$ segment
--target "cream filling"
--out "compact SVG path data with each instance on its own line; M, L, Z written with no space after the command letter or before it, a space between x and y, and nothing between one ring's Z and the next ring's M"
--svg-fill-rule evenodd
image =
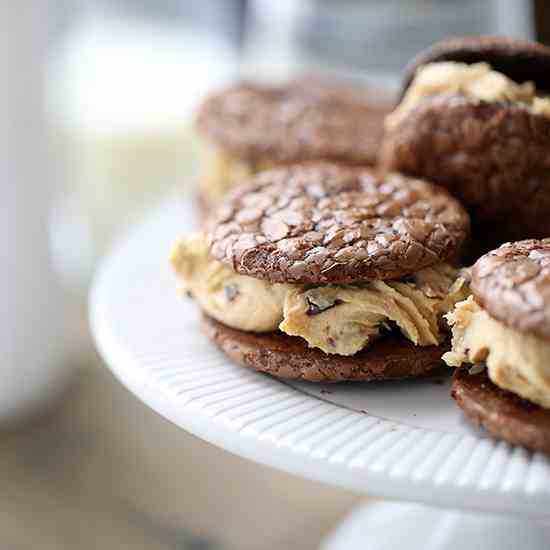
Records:
M455 309L445 317L452 328L452 350L444 355L443 359L449 366L456 367L466 364L485 363L489 378L498 386L546 408L550 408L550 344L535 336L514 330L495 320L470 297L467 300L457 303Z
M518 84L501 73L493 70L489 64L485 63L468 64L455 62L438 62L428 64L419 68L401 103L391 114L386 117L385 126L387 130L394 130L404 119L421 101L427 97L446 94L451 95L461 95L476 101L483 101L490 102L505 101L512 102L533 112L550 118L550 98L537 96L534 83L530 81Z
M406 338L420 346L439 345L446 336L443 315L468 294L467 284L454 268L446 264L422 270L407 281L373 281L360 285L327 285L311 287L299 285L275 284L235 273L230 267L211 258L204 235L198 234L176 244L171 257L172 264L181 281L183 290L189 292L208 315L228 326L245 331L266 332L278 330L305 339L310 347L316 347L327 353L346 355L354 354L391 329L391 323L395 324Z
M176 244L171 255L171 263L180 280L183 292L190 293L208 315L228 326L246 331L265 332L276 330L279 324L283 320L282 305L284 298L291 287L283 284L272 284L262 280L238 274L222 263L211 259L204 234L198 233Z
M247 179L260 171L274 167L275 165L266 161L258 162L249 162L235 157L229 154L219 147L211 143L204 143L201 162L202 172L199 176L199 187L201 194L209 202L213 204L217 203L233 188Z

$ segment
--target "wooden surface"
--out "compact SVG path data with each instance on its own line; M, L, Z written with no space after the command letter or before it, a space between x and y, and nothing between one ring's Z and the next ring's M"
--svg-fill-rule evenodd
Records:
M265 467L256 465L213 447L183 432L145 407L117 382L99 360L93 360L81 372L77 383L52 413L31 425L1 436L0 472L2 487L0 502L0 549L80 550L129 548L133 550L300 549L316 548L322 536L332 529L357 501L357 497L343 491L298 479Z

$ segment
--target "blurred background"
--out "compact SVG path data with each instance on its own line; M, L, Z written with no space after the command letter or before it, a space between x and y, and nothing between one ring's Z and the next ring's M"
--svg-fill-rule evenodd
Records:
M240 77L273 81L304 72L333 75L395 91L404 65L416 52L449 35L505 34L548 41L550 37L550 11L545 0L354 0L22 0L16 3L0 0L0 69L4 78L0 93L0 172L4 193L5 306L0 319L4 379L0 394L1 449L0 548L260 549L314 548L358 500L354 495L301 480L244 461L200 442L159 418L116 383L95 354L87 326L86 294L96 266L118 235L168 197L192 193L200 146L192 130L193 112L206 93Z

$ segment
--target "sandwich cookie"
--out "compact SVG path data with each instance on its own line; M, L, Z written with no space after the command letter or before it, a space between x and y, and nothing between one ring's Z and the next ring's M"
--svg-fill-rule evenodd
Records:
M244 179L264 169L312 160L327 160L354 165L372 165L376 160L383 131L383 119L393 106L388 98L370 91L311 78L301 78L277 85L267 85L244 82L222 91L206 99L198 114L196 127L204 142L204 158L202 162L202 174L199 178L199 201L204 210L218 202L233 187Z
M455 374L451 394L468 417L485 427L489 432L510 442L550 453L550 239L507 243L480 258L472 268L471 295L467 300L457 303L455 309L446 316L452 328L452 350L442 357L449 366L460 367Z
M171 260L184 290L194 298L204 313L203 328L212 341L239 364L279 377L323 382L380 380L416 376L438 367L449 336L442 316L469 293L465 280L446 261L458 253L469 231L469 217L457 201L444 191L424 181L391 174L380 180L369 169L345 167L328 163L308 163L261 173L232 193L209 221L207 232L196 234L175 244Z
M384 170L396 170L441 184L464 203L472 218L473 234L485 251L506 241L530 238L543 238L550 234L550 97L550 49L537 43L498 37L455 39L438 44L414 60L407 72L401 102L385 121L386 131L380 161Z

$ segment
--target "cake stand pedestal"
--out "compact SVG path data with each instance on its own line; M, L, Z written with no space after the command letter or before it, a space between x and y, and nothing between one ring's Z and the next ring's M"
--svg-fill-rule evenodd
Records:
M550 543L550 524L535 520L491 515L483 513L437 509L421 505L391 502L379 503L358 506L321 545L320 550L393 550L404 548L411 550L460 550L469 549L496 550L548 550Z

